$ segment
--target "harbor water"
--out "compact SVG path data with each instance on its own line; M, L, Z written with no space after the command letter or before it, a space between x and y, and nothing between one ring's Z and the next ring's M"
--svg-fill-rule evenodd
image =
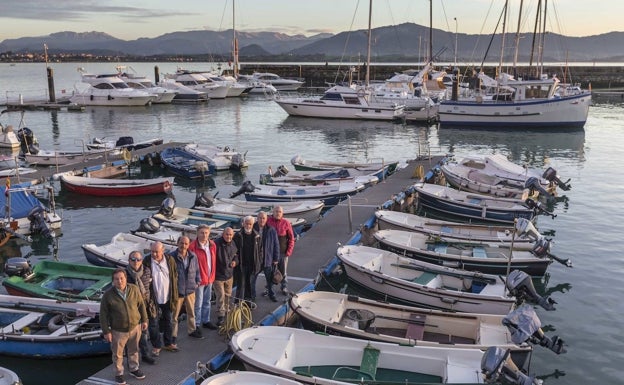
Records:
M114 139L130 135L137 141L160 137L167 141L192 141L229 147L246 153L251 166L243 172L222 172L204 181L190 182L176 178L173 190L178 206L191 206L198 192L209 192L226 198L246 180L258 183L259 174L282 164L291 169L290 160L295 154L307 159L356 161L405 160L429 153L454 155L459 160L463 155L501 153L517 163L536 168L555 167L563 180L571 178L572 189L564 193L567 198L555 207L556 218L540 217L536 226L554 239L553 253L560 257L573 259L573 269L555 263L550 266L541 288L557 302L555 311L536 310L548 335L558 335L566 341L568 353L558 356L544 349L536 348L530 369L548 385L577 384L621 384L624 338L621 334L624 291L622 287L623 262L624 206L620 201L624 191L624 176L620 161L624 156L624 103L595 99L584 131L562 132L459 130L391 123L291 118L273 101L261 96L211 101L198 105L155 105L143 107L87 107L84 112L52 111L26 111L25 123L35 134L43 150L77 150L94 137ZM116 199L87 197L67 193L55 182L56 206L63 218L62 235L56 242L38 239L30 245L11 242L0 249L1 263L13 256L29 256L32 262L50 258L78 263L87 263L80 246L85 243L104 244L119 232L126 232L137 227L140 220L156 212L164 196ZM0 365L9 367L21 375L26 385L76 383L109 363L109 357L46 363L50 370L36 371L43 363L35 360L0 357ZM0 98L27 90L44 95L46 84L45 66L41 64L0 64ZM70 92L81 76L75 69L80 66L93 73L114 73L114 63L65 64L50 64L54 70L56 90ZM0 122L19 128L21 113L11 112L0 116ZM153 77L154 63L132 63L137 72ZM158 63L161 73L174 72L178 63ZM165 170L155 167L141 170L147 176L165 174ZM189 69L210 69L211 65L194 63ZM319 256L320 264L331 256Z

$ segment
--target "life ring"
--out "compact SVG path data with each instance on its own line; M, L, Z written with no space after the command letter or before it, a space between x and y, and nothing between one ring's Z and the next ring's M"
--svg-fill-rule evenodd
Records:
M51 318L50 319L47 326L49 331L53 332L59 329L65 325L65 324L63 320L63 314L59 314L55 315Z

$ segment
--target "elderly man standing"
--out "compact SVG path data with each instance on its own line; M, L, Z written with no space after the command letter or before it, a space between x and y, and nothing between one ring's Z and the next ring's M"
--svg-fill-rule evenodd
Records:
M139 341L142 330L146 330L148 325L147 313L144 300L138 287L127 283L127 276L124 268L116 268L112 275L113 286L103 294L100 306L100 322L104 338L107 342L111 343L112 359L114 367L116 385L125 385L123 360L124 350L127 349L128 364L131 375L138 379L144 379L145 375L139 368Z
M189 237L185 236L179 236L177 243L177 249L170 254L175 260L178 273L178 296L173 318L173 338L177 341L178 329L178 317L184 304L187 316L187 331L190 336L195 338L202 339L203 337L200 329L196 327L194 307L195 305L195 292L200 282L200 277L198 264L196 255L191 251L189 251L190 241Z
M155 327L150 328L150 337L153 347L153 355L159 356L161 348L175 353L179 350L173 335L173 327L172 318L177 304L178 294L178 275L175 261L172 257L164 253L164 245L159 241L152 243L150 247L150 256L146 257L143 264L152 270L152 294L159 309L160 313L159 322L156 323ZM160 333L160 326L163 330L162 340Z
M200 275L200 282L195 294L195 317L196 329L201 325L202 327L214 330L218 327L210 321L211 315L211 300L213 283L215 279L216 265L216 249L215 242L209 239L210 235L210 226L204 224L200 224L197 229L197 234L196 238L189 247L189 250L194 253L197 257Z
M218 317L217 326L223 325L226 313L229 311L230 300L232 295L233 279L234 269L239 262L238 248L233 241L234 235L234 230L230 227L226 227L223 232L222 236L215 241L217 259L214 286L216 297L216 301Z
M277 302L273 288L273 272L277 267L280 257L279 241L275 228L267 226L268 214L261 210L257 215L257 221L253 228L257 231L262 241L262 267L266 280L266 292L272 302ZM256 282L255 277L252 284L255 289Z
M153 328L157 321L158 311L151 292L152 282L152 276L150 268L143 265L143 254L139 251L133 251L129 254L128 261L128 265L126 269L128 283L135 284L139 289L144 300L148 318L148 328L150 323ZM151 364L157 363L152 354L152 350L149 346L147 330L142 330L139 346L142 361Z
M281 283L281 289L284 294L288 294L287 281L287 272L288 260L292 253L294 248L295 240L294 232L291 223L287 219L283 218L283 207L278 205L273 208L273 216L268 218L267 224L270 226L275 228L278 236L280 251L280 260L278 264L278 268L283 275L283 279Z
M236 283L236 300L243 300L249 304L250 308L256 309L255 299L256 295L255 285L256 281L255 277L259 274L262 268L262 240L259 234L254 228L255 219L251 216L245 216L242 220L242 229L234 235L234 241L239 251L239 258L238 273L234 276L239 280Z

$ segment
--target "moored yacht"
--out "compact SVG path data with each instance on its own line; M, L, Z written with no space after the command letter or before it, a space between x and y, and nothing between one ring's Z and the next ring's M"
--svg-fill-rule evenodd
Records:
M255 72L251 75L238 75L241 77L250 80L273 86L277 91L296 91L303 85L303 81L300 80L283 78L276 74L272 73L265 72L263 73Z
M143 106L151 103L155 96L147 92L131 88L120 78L115 74L103 74L99 75L83 73L81 82L86 83L87 87L80 87L76 86L73 96L70 97L70 102L80 105L97 106Z
M125 66L118 66L117 69L119 72L118 76L131 88L147 92L154 95L153 104L162 104L171 103L177 92L163 87L158 86L145 76L127 72Z
M322 118L356 119L365 120L380 120L389 121L402 119L404 116L404 106L389 102L385 103L371 102L371 97L370 92L361 88L357 90L350 87L342 86L334 86L329 89L320 97L285 97L278 95L275 100L289 115Z
M210 99L222 99L226 97L228 93L229 85L222 83L218 83L201 75L202 74L183 70L178 70L175 74L167 76L171 79L173 79L177 82L198 91L205 92Z

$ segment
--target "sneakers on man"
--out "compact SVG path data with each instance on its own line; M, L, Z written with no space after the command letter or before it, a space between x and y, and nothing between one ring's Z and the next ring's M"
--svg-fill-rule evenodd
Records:
M269 295L268 290L269 289L265 289L262 294L262 296L267 296Z
M125 380L123 375L119 375L115 376L115 381L116 385L125 385L127 384Z
M146 377L144 373L139 369L130 372L131 375L137 379L144 379Z
M203 339L204 338L202 334L200 329L195 329L193 332L189 333L189 336L195 338L199 339Z
M287 287L282 287L282 289L281 290L284 295L288 295L289 293L289 291Z
M167 345L162 348L165 350L171 352L178 352L179 350L179 348L174 344L170 344L172 345Z

